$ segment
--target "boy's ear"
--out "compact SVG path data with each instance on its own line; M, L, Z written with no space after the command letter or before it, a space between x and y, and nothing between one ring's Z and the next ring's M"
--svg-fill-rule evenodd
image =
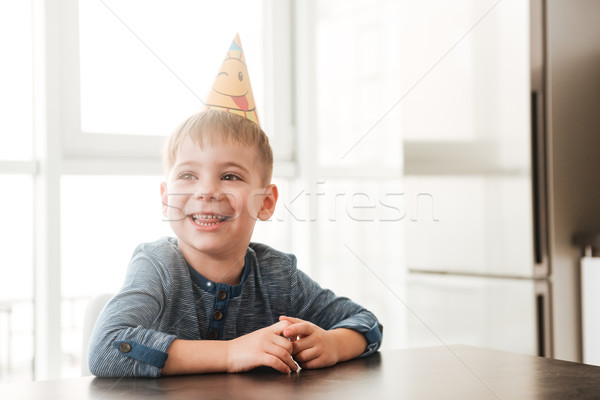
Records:
M168 203L167 184L166 182L162 182L160 186L160 190L162 203L162 210L163 216L167 217Z
M269 219L274 213L278 196L278 190L277 185L271 184L266 187L263 200L262 201L262 205L259 211L257 216L260 220L264 221Z

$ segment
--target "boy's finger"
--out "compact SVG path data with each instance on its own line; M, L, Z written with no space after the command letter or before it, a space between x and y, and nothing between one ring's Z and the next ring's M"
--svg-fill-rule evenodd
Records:
M290 353L285 349L278 347L272 347L266 351L270 354L277 358L282 362L286 364L290 370L294 371L297 370L297 365L293 359Z
M319 356L318 352L313 348L307 348L309 349L304 349L296 353L294 356L297 362L301 364L305 364L315 359Z
M287 337L308 336L313 333L314 327L312 324L303 321L302 323L298 323L290 325L283 330L283 335Z
M284 320L288 321L292 323L299 323L304 322L306 321L298 318L285 316L280 316L279 319L280 321Z
M284 320L282 320L268 327L272 332L278 335L284 334L283 333L283 332L287 327L291 326L291 322Z
M284 361L288 366L290 369L290 371L297 371L299 367L291 355L287 355Z
M282 373L289 373L291 370L290 366L279 358L273 355L269 354L265 354L265 357L262 363L265 366L267 366L275 369Z
M273 342L276 345L280 347L285 350L288 354L292 354L293 350L293 342L289 340L285 337L278 335Z
M293 345L292 354L296 360L297 361L305 361L303 360L298 360L297 357L298 354L312 347L312 344L307 340L300 340L293 343Z

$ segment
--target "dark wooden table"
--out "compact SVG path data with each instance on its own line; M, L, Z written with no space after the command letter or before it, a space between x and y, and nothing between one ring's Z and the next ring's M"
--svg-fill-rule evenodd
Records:
M327 369L302 371L286 375L271 370L263 369L241 374L217 374L159 378L155 379L108 379L89 377L0 385L0 399L59 399L63 400L76 399L244 399L364 399L368 400L391 399L511 399L600 399L600 367L466 346L439 347L383 351L366 359L349 361Z

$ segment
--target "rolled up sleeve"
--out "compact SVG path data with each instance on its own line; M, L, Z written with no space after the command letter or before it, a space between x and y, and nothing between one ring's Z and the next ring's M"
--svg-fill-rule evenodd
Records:
M346 328L354 330L363 334L367 341L367 346L361 357L365 357L377 351L381 345L383 337L383 327L373 313L356 303L345 297L338 297L330 290L321 288L319 284L314 281L300 270L296 270L296 277L292 279L292 292L293 308L298 318L304 319L314 323L324 329L330 330L341 328Z
M165 290L165 279L169 279L146 257L134 257L129 267L123 288L107 305L97 321L91 336L89 351L89 368L94 375L104 377L158 377L168 356L167 351L176 336L155 330L165 306L165 300L169 295Z

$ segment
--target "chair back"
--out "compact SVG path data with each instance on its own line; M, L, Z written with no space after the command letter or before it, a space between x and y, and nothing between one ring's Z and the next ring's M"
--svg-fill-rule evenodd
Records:
M106 293L94 297L88 304L85 311L83 330L82 350L81 357L81 370L82 376L87 376L91 375L88 365L89 342L95 324L99 316L106 304L114 295Z

